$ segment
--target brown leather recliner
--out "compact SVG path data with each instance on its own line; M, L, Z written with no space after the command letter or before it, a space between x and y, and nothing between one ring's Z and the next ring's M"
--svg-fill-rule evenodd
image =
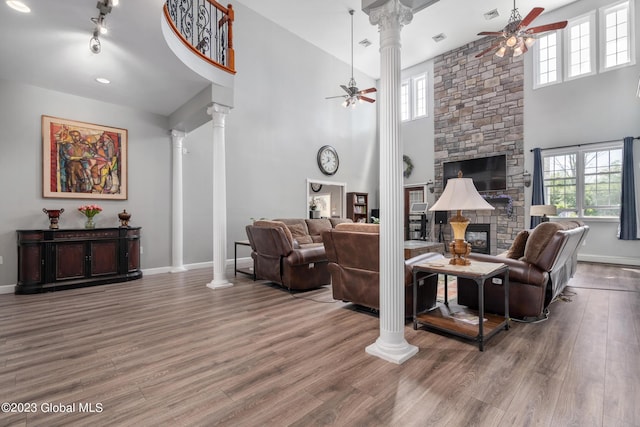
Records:
M379 226L375 224L338 224L334 229L323 231L322 238L329 261L329 269L331 273L333 298L339 300L378 310L380 306L379 249ZM421 263L426 263L444 258L440 253L426 253L405 261L404 269L405 273L403 287L405 291L405 317L411 317L413 313L413 281L412 266ZM420 275L418 293L418 312L435 307L437 290L437 279L434 275L425 279L425 275Z
M545 318L548 305L563 291L576 269L578 250L590 227L578 221L567 222L543 222L531 231L526 241L523 256L516 259L506 257L472 253L469 258L473 260L504 263L509 266L509 315L515 319L534 320ZM504 296L502 284L496 284L489 278L484 284L485 311L497 314L504 314ZM478 308L478 287L473 280L459 278L457 282L458 290L458 303L472 308Z
M267 280L278 284L291 290L307 290L330 284L331 280L326 253L322 244L309 245L302 248L295 244L290 231L282 222L274 221L257 221L252 225L247 225L246 230L252 251L251 255L254 261L255 279Z

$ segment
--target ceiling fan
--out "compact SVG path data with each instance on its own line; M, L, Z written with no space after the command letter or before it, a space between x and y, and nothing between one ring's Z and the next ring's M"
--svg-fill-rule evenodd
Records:
M353 20L354 10L349 8L349 13L351 16L351 77L348 83L348 86L340 85L340 86L347 94L329 97L324 99L342 98L346 100L341 104L345 107L350 107L355 108L357 101L373 103L375 100L364 95L369 93L376 92L377 88L373 87L361 90L357 86L353 74Z
M535 34L565 28L567 25L567 21L562 21L530 28L527 28L532 22L536 18L544 11L544 8L534 7L523 20L517 8L514 0L514 7L511 13L508 23L503 30L496 32L481 32L477 35L488 36L495 36L499 39L488 48L476 55L476 57L480 57L491 51L495 50L495 56L502 57L509 51L514 57L519 56L526 52L535 42Z

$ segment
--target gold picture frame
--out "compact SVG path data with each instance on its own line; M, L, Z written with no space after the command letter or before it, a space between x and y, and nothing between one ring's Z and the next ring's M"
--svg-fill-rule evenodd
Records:
M128 143L128 133L126 129L117 128L42 115L43 166L43 198L95 199L124 200L128 199L128 159L127 155Z

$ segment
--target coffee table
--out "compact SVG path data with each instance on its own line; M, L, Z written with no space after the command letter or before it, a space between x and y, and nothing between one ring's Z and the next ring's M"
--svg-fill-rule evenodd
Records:
M413 267L413 326L414 330L421 326L467 339L478 343L479 350L483 352L485 341L503 329L508 330L510 326L509 321L509 276L508 265L501 263L492 263L473 261L467 266L453 265L449 264L447 258L441 261L417 265ZM421 271L434 275L444 275L444 302L437 304L435 308L423 312L417 313L417 291L418 283L417 276ZM448 300L448 276L472 279L478 286L478 298L479 306L477 311L455 304L450 304ZM505 317L484 312L484 282L488 279L492 279L497 284L501 283L504 290Z

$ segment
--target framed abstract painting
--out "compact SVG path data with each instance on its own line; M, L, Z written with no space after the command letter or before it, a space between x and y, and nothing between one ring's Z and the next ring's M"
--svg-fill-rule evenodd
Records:
M43 197L50 198L102 199L127 200L127 153L128 135L127 130L42 115L43 162Z

